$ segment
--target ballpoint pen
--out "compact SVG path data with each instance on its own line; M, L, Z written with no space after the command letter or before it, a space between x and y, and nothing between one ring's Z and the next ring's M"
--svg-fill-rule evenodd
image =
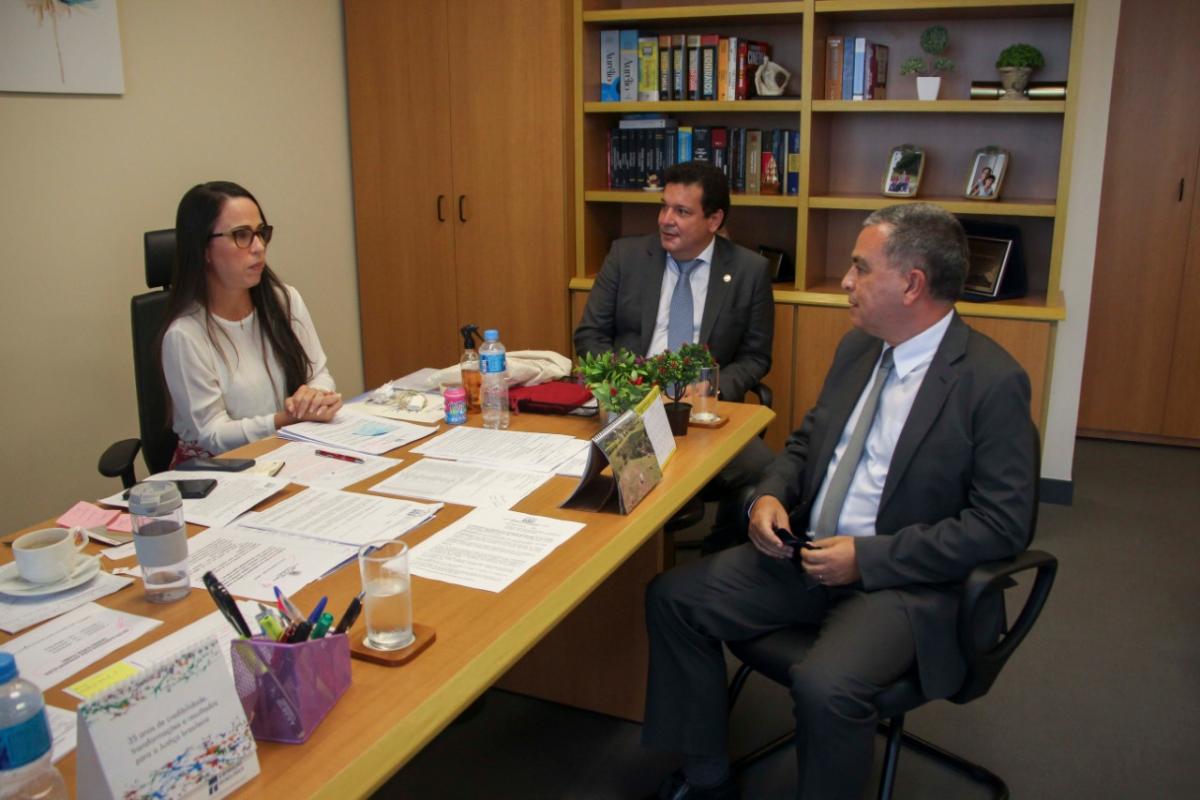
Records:
M333 622L333 615L329 612L325 612L321 614L318 623L314 626L310 639L319 639L325 636Z
M321 618L327 603L327 596L322 596L316 605L313 611L308 615L307 620L311 626L315 626Z
M318 456L359 464L364 464L364 459L357 457L318 449L314 452Z
M365 590L356 595L350 603L334 631L335 635L347 632L359 615L361 610L363 597L365 596Z
M221 612L235 629L241 637L250 638L253 634L237 606L236 602L224 586L210 570L201 577L208 591Z
M293 623L283 635L282 641L289 644L306 641L312 631L312 627L307 620L301 620Z
M280 607L291 620L296 621L305 619L305 616L276 585L274 591Z

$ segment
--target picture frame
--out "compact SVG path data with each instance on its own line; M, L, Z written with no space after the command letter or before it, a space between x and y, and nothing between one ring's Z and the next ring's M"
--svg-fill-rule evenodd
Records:
M917 196L920 181L925 165L925 155L922 148L911 144L904 144L891 149L880 191L886 196L912 198Z
M968 235L969 259L968 273L964 283L963 292L967 299L999 299L1005 283L1006 274L1013 260L1015 240L990 236Z
M990 145L974 151L964 189L964 198L981 201L994 201L999 199L1005 176L1011 160L1010 152Z
M756 251L768 260L769 274L772 282L793 281L795 277L794 269L790 258L785 251L766 245L760 245Z

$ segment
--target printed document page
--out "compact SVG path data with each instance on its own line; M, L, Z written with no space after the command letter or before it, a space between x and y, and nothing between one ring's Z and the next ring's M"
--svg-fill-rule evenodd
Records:
M131 583L131 578L119 576L100 570L94 579L74 588L46 596L23 597L9 596L0 596L0 629L8 633L14 633L72 610L80 606L118 591Z
M240 526L279 531L322 540L360 546L372 540L397 538L432 517L441 507L440 503L432 504L318 488L309 488L261 512L247 515L238 521Z
M160 620L113 610L90 602L4 644L4 649L16 658L23 677L37 685L43 692L162 624Z
M588 442L567 435L460 427L451 430L412 450L428 457L460 461L469 461L513 468L550 472L576 455L579 449L587 446Z
M276 477L305 486L333 489L344 489L353 484L378 474L401 463L399 459L367 455L329 446L323 447L304 442L289 442L269 454L272 459L284 461L284 466Z
M276 433L281 438L343 448L357 452L378 455L403 446L436 432L437 427L343 413L339 413L330 423L303 422L287 426Z
M212 479L217 482L215 487L205 498L183 499L184 514L186 521L203 526L216 526L228 524L240 515L287 486L289 480L258 475L245 475L233 473L181 471L167 471L150 476L147 480L163 481L180 480ZM128 501L122 498L121 492L99 501L103 503L128 508Z
M508 509L551 478L552 473L515 470L485 465L425 458L400 471L371 487L370 492L440 501L469 506Z
M499 593L541 560L553 550L584 527L584 523L561 520L504 510L478 508L412 548L410 556L410 573L426 578Z

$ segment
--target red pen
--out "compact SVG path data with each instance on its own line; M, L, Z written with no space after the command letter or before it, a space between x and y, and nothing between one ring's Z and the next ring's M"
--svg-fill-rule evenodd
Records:
M348 455L322 450L315 450L316 455L320 456L359 464L363 464L364 460L360 458Z

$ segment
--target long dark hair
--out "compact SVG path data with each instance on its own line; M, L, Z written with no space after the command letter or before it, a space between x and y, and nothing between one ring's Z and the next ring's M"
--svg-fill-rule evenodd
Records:
M203 310L206 332L221 357L226 357L216 337L209 307L206 252L216 220L228 198L247 198L254 202L265 225L267 220L258 201L248 190L233 182L215 181L193 186L180 200L176 216L176 256L163 334L174 320L191 312L195 303ZM291 325L292 316L289 296L284 286L269 266L265 266L259 284L250 289L250 296L259 320L260 330L283 368L286 385L285 396L290 396L311 377L312 362Z

